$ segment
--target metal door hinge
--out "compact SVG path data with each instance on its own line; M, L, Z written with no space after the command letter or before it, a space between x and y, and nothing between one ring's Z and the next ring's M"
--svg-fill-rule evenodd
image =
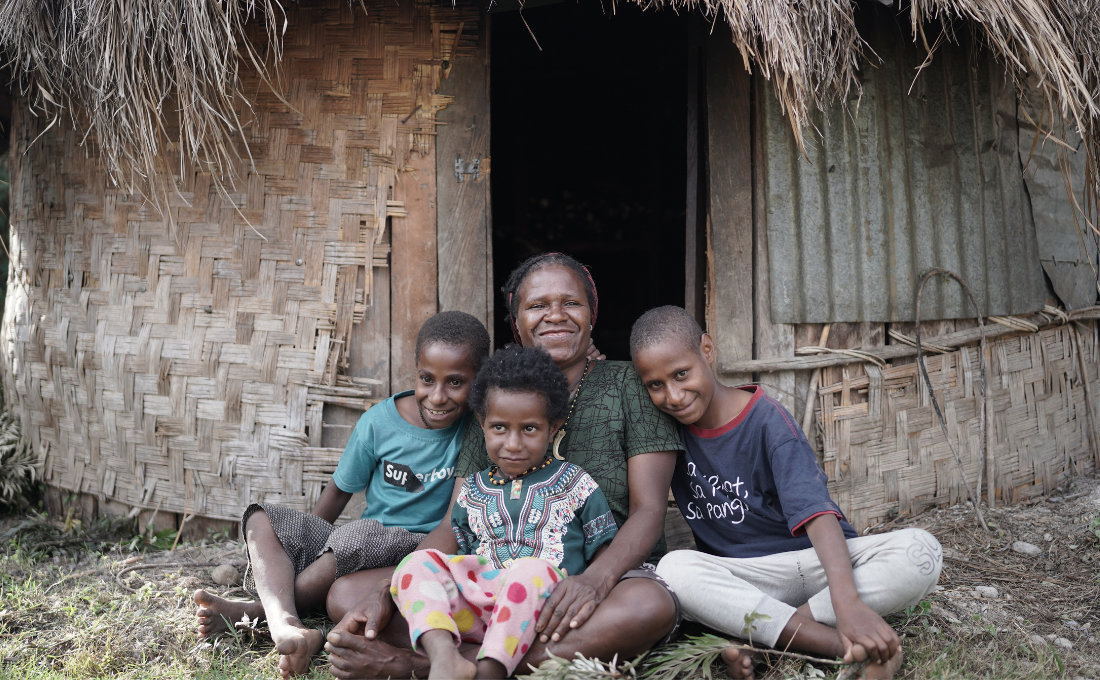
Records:
M455 162L455 177L458 182L474 181L479 180L481 159L477 158L466 160L456 157Z

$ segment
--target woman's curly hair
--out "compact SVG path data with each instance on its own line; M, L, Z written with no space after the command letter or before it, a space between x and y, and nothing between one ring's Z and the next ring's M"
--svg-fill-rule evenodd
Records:
M536 393L544 396L547 420L552 422L566 418L568 411L569 393L568 382L565 376L547 353L540 349L510 344L496 352L484 362L473 383L468 400L469 406L479 420L485 420L488 393L493 388L512 393Z

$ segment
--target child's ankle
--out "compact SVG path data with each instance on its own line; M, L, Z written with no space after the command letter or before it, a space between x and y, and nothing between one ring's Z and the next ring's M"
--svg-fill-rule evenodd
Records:
M507 668L500 662L491 658L484 658L477 661L477 678L498 679L508 678Z
M454 654L459 654L455 645L453 636L449 631L441 629L433 629L422 633L417 642L423 649L430 659L434 661L438 658L446 658Z

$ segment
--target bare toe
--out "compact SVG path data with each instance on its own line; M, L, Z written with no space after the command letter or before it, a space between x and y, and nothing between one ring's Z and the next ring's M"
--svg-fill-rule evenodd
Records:
M227 631L231 622L240 621L245 615L254 620L263 617L263 609L259 602L253 601L233 601L222 598L200 589L193 593L192 599L198 606L196 612L198 633L200 637L206 637Z
M721 652L721 656L726 666L728 675L732 678L739 680L750 680L754 678L753 658L751 654L732 646L730 646Z
M300 629L302 634L284 638L276 643L276 652L280 654L279 669L283 679L308 673L313 657L319 653L325 641L321 631L314 629Z

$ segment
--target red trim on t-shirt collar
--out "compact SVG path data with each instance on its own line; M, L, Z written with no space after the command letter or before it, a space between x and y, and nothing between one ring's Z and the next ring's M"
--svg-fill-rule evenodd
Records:
M714 438L722 435L730 431L740 424L748 415L756 403L765 394L761 385L747 385L736 388L754 393L749 403L734 419L722 426L712 429L708 429L700 428L692 424L687 426L690 433L697 436L705 438Z

